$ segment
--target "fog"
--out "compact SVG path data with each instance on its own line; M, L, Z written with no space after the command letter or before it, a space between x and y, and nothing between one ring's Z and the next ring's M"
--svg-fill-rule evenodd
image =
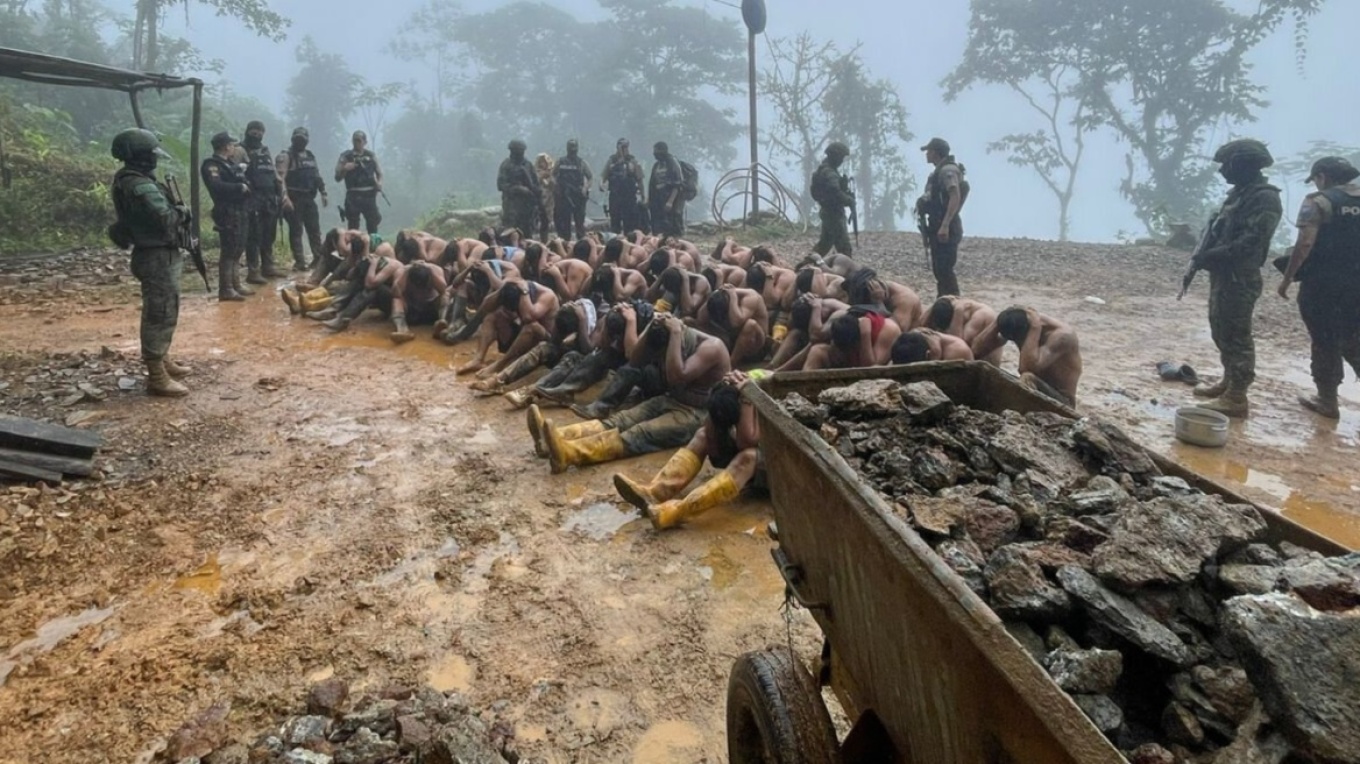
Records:
M940 81L958 62L966 42L969 9L966 0L888 2L884 0L768 0L768 37L788 37L807 31L848 48L860 42L860 53L874 76L891 79L910 113L909 126L917 138L909 148L918 189L928 169L916 147L935 135L947 138L968 170L973 192L965 217L972 235L1054 238L1057 233L1056 201L1031 170L1010 165L1002 154L987 154L985 145L1004 134L1039 127L1018 98L999 86L977 86L952 103L943 102ZM235 90L255 96L280 115L285 114L285 88L297 68L293 48L308 34L328 51L343 54L354 70L374 82L399 81L428 82L430 73L383 52L418 0L336 0L323 4L310 0L274 0L270 6L293 21L286 40L280 44L256 37L231 20L214 17L204 6L192 6L190 14L170 13L165 32L190 37L208 58L220 59ZM1208 146L1241 136L1260 137L1281 158L1303 152L1314 139L1350 144L1360 109L1352 89L1342 89L1334 72L1347 58L1355 29L1360 29L1360 3L1334 0L1311 21L1306 60L1299 66L1288 22L1250 56L1269 102L1255 124L1218 125ZM1072 239L1102 241L1143 235L1144 229L1118 191L1127 149L1102 131L1091 135L1072 210ZM560 0L555 4L582 19L602 15L595 0ZM1285 190L1289 218L1305 190L1302 177L1275 178ZM729 3L710 0L692 3L740 24L740 12ZM503 5L492 0L466 0L460 6L471 13ZM530 145L530 155L543 150L558 156L562 149L561 142L549 146ZM772 109L762 103L762 128L774 127ZM666 136L633 136L636 149ZM745 139L738 142L737 165L746 161ZM499 146L514 135L487 135L488 141ZM593 153L586 158L599 170L606 157ZM740 99L731 99L742 123L746 112ZM1233 0L1229 5L1254 9L1254 0ZM768 47L761 39L757 55L767 59ZM805 184L807 180L784 175L790 185ZM505 44L515 45L514 34L507 29ZM402 181L389 170L389 187ZM275 135L272 142L281 148L283 137ZM707 181L715 168L704 168Z

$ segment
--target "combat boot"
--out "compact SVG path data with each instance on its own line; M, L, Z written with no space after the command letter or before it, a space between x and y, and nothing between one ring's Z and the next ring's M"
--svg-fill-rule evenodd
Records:
M281 278L286 277L286 273L278 269L272 257L264 257L262 261L261 275L266 279Z
M192 374L192 370L189 367L181 365L166 357L162 362L168 375L172 378L177 380L185 378Z
M248 267L247 275L245 280L247 284L261 285L269 283L266 279L261 276L261 273L258 267Z
M231 275L232 283L232 287L237 293L243 297L253 296L255 294L254 290L244 286L241 281L240 273L238 268L234 268ZM249 276L246 280L249 281Z
M150 395L166 397L184 397L190 391L171 377L167 371L164 361L158 360L154 361L148 360L146 364L147 374L147 391Z
M573 466L585 466L612 461L627 456L627 449L619 430L610 429L569 440L561 437L550 422L544 425L544 434L549 453L550 470L552 474L560 474ZM601 426L597 421L582 424Z
M645 512L649 506L664 502L674 497L697 476L702 466L703 460L699 455L687 448L678 449L652 480L645 484L640 484L620 473L615 473L612 480L621 497L640 510Z
M299 253L294 255L292 270L296 272L303 272L309 270L311 266L310 267L305 258Z
M1199 405L1203 408L1221 413L1231 418L1245 418L1249 416L1250 410L1249 401L1246 392L1246 388L1239 388L1229 387L1221 396Z
M1337 394L1337 389L1334 387L1328 390L1319 390L1317 395L1305 397L1300 395L1298 402L1305 408L1325 418L1335 420L1340 418L1339 404Z
M691 492L682 499L666 501L658 505L648 507L645 511L654 528L659 531L671 528L693 518L714 507L730 501L738 496L741 490L729 472L723 471Z
M218 265L219 291L218 297L219 301L243 301L245 297L235 290L232 285L236 269L235 263L232 258L220 257Z
M1227 392L1228 386L1228 382L1226 376L1218 382L1212 385L1203 385L1196 387L1193 391L1194 396L1202 398L1218 398L1222 396Z

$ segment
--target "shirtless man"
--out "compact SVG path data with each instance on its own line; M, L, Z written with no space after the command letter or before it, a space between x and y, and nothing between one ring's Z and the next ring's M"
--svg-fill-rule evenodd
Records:
M770 337L776 344L781 342L788 333L789 313L793 305L797 275L793 270L762 261L756 261L748 268L744 287L760 293L765 302L770 321Z
M722 263L709 263L702 269L701 273L709 283L711 288L715 289L723 285L727 285L740 288L745 286L746 280L746 270L739 266Z
M1042 315L1033 309L1016 306L1001 311L996 318L972 343L974 357L986 357L1008 342L1014 342L1020 350L1018 368L1022 381L1032 388L1068 406L1076 406L1076 392L1082 369L1082 363L1077 335L1070 326L1056 319Z
M717 245L710 258L711 263L720 263L741 268L744 272L751 262L751 248L737 244L732 238L728 237Z
M475 260L449 282L446 304L443 315L435 326L435 336L442 341L452 344L470 338L479 328L483 320L495 307L492 297L500 288L505 279L519 279L518 270L513 264L496 258L492 249L488 247L481 258ZM468 314L470 309L475 309L475 315L470 318Z
M647 290L647 283L641 272L608 264L602 264L593 274L589 288L591 295L608 306L635 297L643 297Z
M704 332L722 338L728 347L731 363L735 366L748 362L762 360L765 354L768 322L768 314L764 300L760 294L753 290L724 286L713 292L695 315L694 324Z
M603 253L603 246L592 235L585 238L578 240L573 244L571 251L571 259L584 262L594 270L602 263Z
M446 269L446 275L450 278L465 270L470 263L480 259L489 246L480 240L473 238L460 238L449 242L440 257L438 262Z
M524 377L541 366L553 367L569 354L574 354L573 367L593 349L592 337L598 328L595 304L586 298L562 303L554 318L551 336L546 340L540 342L498 372L489 375L479 374L479 378L468 387L475 391L486 395L503 394L507 386ZM521 408L533 399L535 391L529 387L518 396L511 397L512 402L521 396L525 402L516 408Z
M966 361L975 360L970 345L959 337L924 328L919 328L902 334L894 344L891 353L891 363L897 365L931 361L961 360Z
M997 313L993 308L979 301L957 296L942 296L931 307L924 322L924 326L960 339L971 346L987 327L995 321ZM1002 360L1003 348L999 347L988 356L977 359L999 366Z
M909 330L921 325L926 314L921 300L913 290L902 284L881 279L872 268L862 268L845 280L844 286L850 305L870 306L885 309L902 330Z
M833 298L843 302L847 296L844 291L844 279L834 274L815 267L804 267L796 272L794 291L795 298L808 294L824 298Z
M801 369L806 359L806 352L812 345L829 342L829 326L835 316L849 310L850 305L835 299L818 297L809 293L798 298L790 312L790 329L785 339L779 346L768 367L780 371L795 371ZM795 356L800 358L798 363L790 365Z
M554 290L563 302L575 300L584 296L594 272L586 262L572 259L565 259L545 266L536 281Z
M663 247L652 252L647 261L644 274L649 280L654 282L666 269L677 266L687 271L695 273L699 272L698 259L687 252L668 249Z
M886 365L891 359L891 349L901 333L900 327L891 319L877 313L851 311L832 319L830 331L830 342L813 346L808 354L804 370L852 368Z
M392 319L396 329L390 336L394 343L400 344L414 339L414 334L410 332L408 325L414 326L434 324L440 317L440 308L447 286L443 269L437 264L418 259L400 270L395 279L392 291L393 296Z
M855 273L867 266L842 253L832 253L824 257L813 254L799 264L799 268L809 265L816 266L843 279L847 279Z
M647 301L652 303L658 312L673 313L683 318L692 318L709 297L713 288L701 275L673 266L666 269L648 290L646 297Z
M336 317L322 323L329 331L339 332L344 330L369 307L376 307L385 313L390 313L393 300L393 285L404 266L396 257L390 245L383 243L378 248L378 252L366 254L351 276L351 281L358 282L362 273L362 283L354 283L355 290ZM366 249L371 240L367 235L361 240Z
M539 343L551 338L554 319L561 305L555 293L535 283L516 280L505 282L495 294L497 308L487 316L479 331L477 352L474 358L456 370L457 375L479 372L479 377L486 377L497 373ZM501 355L490 367L486 367L486 358L493 340L497 345Z
M409 263L416 259L423 260L439 264L450 242L422 231L404 231L399 231L393 245L398 257L405 263Z
M640 246L630 244L618 236L606 243L603 252L601 262L635 270L642 268L648 261L648 250Z

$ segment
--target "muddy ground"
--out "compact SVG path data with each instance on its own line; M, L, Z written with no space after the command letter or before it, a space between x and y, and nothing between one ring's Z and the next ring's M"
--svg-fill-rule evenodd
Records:
M768 554L769 508L757 499L711 514L683 530L657 534L613 498L608 467L554 476L533 456L522 418L499 399L474 399L450 371L471 352L422 340L394 349L376 317L337 337L295 318L269 293L245 303L220 305L200 291L186 291L176 349L196 370L191 398L176 402L143 397L136 362L137 292L118 262L92 256L58 261L67 278L10 262L0 267L0 408L99 429L109 441L99 460L103 478L45 490L12 488L0 502L0 762L133 762L200 709L226 698L234 734L251 735L295 708L310 682L338 675L362 690L398 682L454 690L515 724L518 749L535 761L724 761L723 700L728 668L740 652L791 639L806 657L816 651L816 633L805 613L784 621L781 583ZM1298 409L1292 398L1308 389L1307 343L1294 306L1267 292L1258 313L1260 383L1252 390L1256 413L1220 452L1180 446L1171 438L1173 408L1191 399L1188 386L1158 381L1152 366L1161 359L1186 360L1208 375L1218 371L1205 323L1205 281L1181 304L1174 299L1184 255L1158 248L1072 245L1017 240L970 240L964 244L960 275L965 291L999 306L1022 301L1071 321L1080 334L1086 365L1080 404L1125 426L1141 441L1353 547L1360 546L1356 452L1360 442L1360 393L1352 380L1342 390L1349 409L1340 423L1326 423ZM917 237L864 234L861 257L933 295ZM661 454L618 465L631 475L649 475L665 458ZM81 378L106 397L68 394Z

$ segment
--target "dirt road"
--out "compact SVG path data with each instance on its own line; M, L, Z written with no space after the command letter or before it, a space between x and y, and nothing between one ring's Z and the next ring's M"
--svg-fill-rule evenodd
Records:
M0 404L23 413L82 414L110 440L101 462L105 479L47 492L12 489L0 503L0 762L131 762L202 707L229 698L233 734L250 735L297 707L308 683L334 674L362 689L424 682L455 691L515 726L520 750L536 761L725 761L722 700L730 661L743 651L792 638L805 656L816 650L815 634L804 614L788 629L780 613L782 586L768 556L768 508L756 501L713 513L687 529L661 534L617 506L605 467L553 477L533 453L521 417L497 399L474 399L449 370L471 352L422 340L394 349L375 318L335 338L289 315L272 295L222 306L198 293L187 294L176 347L197 370L186 401L151 400L132 390L69 406L34 398L60 354L81 351L128 376L135 367L137 309L126 284L55 293L42 288L0 300ZM1291 398L1307 388L1307 345L1293 304L1263 296L1258 328L1261 380L1253 392L1256 414L1220 453L1174 445L1170 412L1190 398L1187 386L1158 381L1151 366L1170 357L1216 373L1204 318L1204 283L1182 304L1173 299L1183 255L1157 249L993 240L966 243L960 275L965 289L998 306L1023 301L1075 323L1086 359L1081 405L1127 426L1142 441L1352 546L1360 546L1355 459L1360 442L1360 394L1348 381L1344 420L1329 425L1297 409ZM933 294L915 239L866 234L863 258ZM649 475L664 455L623 463L628 474Z

